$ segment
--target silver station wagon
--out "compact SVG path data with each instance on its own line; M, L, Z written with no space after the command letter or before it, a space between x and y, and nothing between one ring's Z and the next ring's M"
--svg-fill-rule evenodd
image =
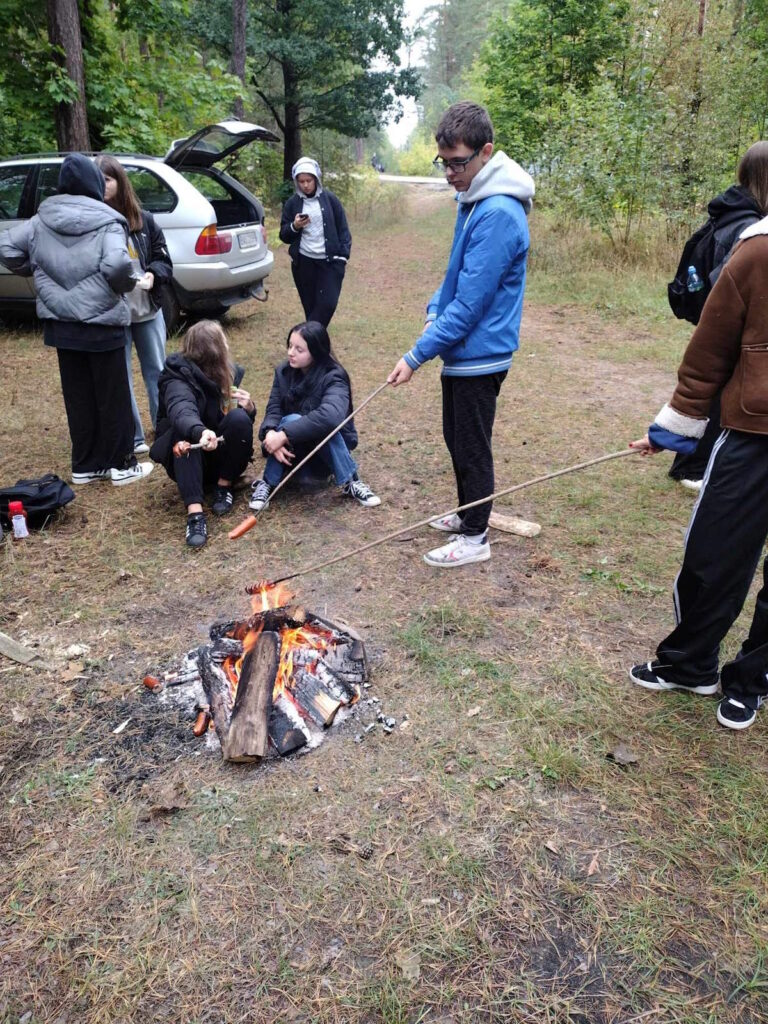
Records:
M274 257L267 245L263 204L233 177L213 166L252 141L278 141L278 137L264 127L239 121L226 121L203 128L189 138L175 141L164 158L133 154L114 154L125 168L142 206L154 214L164 233L174 266L173 287L164 289L163 309L169 331L177 325L182 312L221 315L232 305L250 298L266 299L264 280L272 270ZM0 232L33 216L42 200L56 193L63 153L16 157L0 161ZM34 309L33 279L11 274L0 266L0 315Z

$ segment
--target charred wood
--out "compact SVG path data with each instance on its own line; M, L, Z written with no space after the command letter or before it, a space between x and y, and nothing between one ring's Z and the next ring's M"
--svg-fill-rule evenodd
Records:
M270 712L269 725L269 738L278 753L283 756L291 753L307 744L309 735L299 713L290 703L284 695L280 695L273 704Z
M234 703L232 689L229 679L219 664L213 660L207 647L203 647L200 652L199 663L203 686L207 695L216 732L224 751Z

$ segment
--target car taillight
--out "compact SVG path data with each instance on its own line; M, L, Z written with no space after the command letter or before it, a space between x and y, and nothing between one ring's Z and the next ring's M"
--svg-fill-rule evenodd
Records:
M267 234L266 229L264 224L261 224L260 227L262 238L265 245L267 244Z
M232 236L228 233L218 233L216 224L212 224L203 229L195 245L195 252L199 255L217 255L230 252L232 248Z

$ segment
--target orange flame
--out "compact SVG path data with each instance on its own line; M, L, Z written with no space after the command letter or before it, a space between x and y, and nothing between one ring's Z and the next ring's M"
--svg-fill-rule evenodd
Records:
M266 582L262 582L255 587L251 599L253 614L285 606L292 600L294 595L281 583L273 584Z

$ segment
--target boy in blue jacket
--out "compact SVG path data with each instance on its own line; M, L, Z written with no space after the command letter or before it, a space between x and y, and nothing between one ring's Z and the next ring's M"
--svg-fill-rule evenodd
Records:
M456 192L458 213L450 257L444 280L428 303L425 329L417 343L398 362L388 379L395 386L407 382L422 364L438 355L442 358L443 434L455 471L460 506L494 493L492 433L498 395L518 345L529 240L527 217L535 190L532 178L502 151L493 152L494 131L488 112L481 106L467 101L452 105L443 116L436 131L438 157L434 160ZM489 501L461 515L451 515L429 524L452 535L446 544L427 553L423 560L436 567L449 567L489 560L488 523L492 505Z

